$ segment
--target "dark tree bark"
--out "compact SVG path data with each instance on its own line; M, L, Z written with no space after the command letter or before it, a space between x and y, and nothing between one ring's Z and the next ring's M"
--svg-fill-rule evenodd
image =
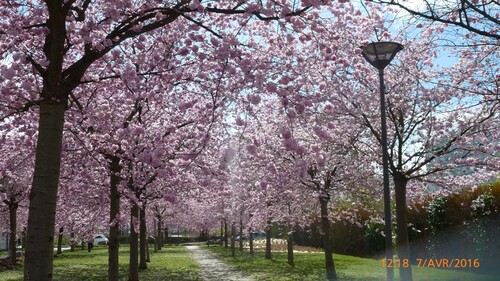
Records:
M323 234L322 233L323 239L323 246L325 254L325 261L327 280L331 281L333 280L337 280L337 276L333 258L332 242L331 235L331 227L330 222L328 216L328 203L330 199L329 195L323 192L319 199L320 200L321 218L321 227Z
M148 243L147 244L146 225L146 214L145 210L146 208L146 204L141 204L143 205L139 212L140 220L140 254L139 265L139 269L147 269L146 256L146 250Z
M154 252L157 252L158 249L157 248L159 236L158 237L157 224L158 224L156 219L154 220L153 221L153 230L155 234L154 242L153 244L154 248ZM149 250L149 245L148 248Z
M129 268L129 276L128 281L139 281L138 258L138 235L135 224L139 218L139 208L136 203L132 203L130 221L130 245Z
M249 252L251 257L255 256L254 255L254 244L253 246L254 239L252 230L250 230L249 237Z
M240 218L239 231L239 238L240 236L239 243L239 251L243 251L243 223L241 219Z
M22 233L21 243L21 247L24 251L25 248L26 242L26 229L24 229Z
M294 267L294 262L293 243L293 230L290 222L288 222L287 225L287 250L288 264L293 267ZM292 213L291 207L292 206L288 205L288 214L291 215Z
M64 229L65 228L61 227L60 226L58 234L57 251L57 255L62 254L62 245L63 233Z
M50 281L53 277L53 257L55 216L58 187L60 172L64 115L66 108L65 103L55 103L49 100L45 100L40 103L40 109L39 130L36 150L34 175L30 197L25 257L24 276L24 280ZM62 18L62 26L64 26L64 15Z
M119 174L122 168L120 164L120 158L115 156L109 156L107 159L111 161L109 165L110 175L110 221L109 234L108 257L108 281L119 281L119 249L120 231L118 222L118 218L120 209L120 194L118 188L120 181Z
M17 241L16 237L17 225L17 214L18 204L15 199L16 198L11 198L11 200L9 204L8 203L9 209L9 262L12 266L17 264L17 247L16 249Z
M220 232L220 245L223 246L224 244L224 238L223 240L224 234L224 222L222 219L221 223Z
M397 236L396 238L398 257L401 261L406 260L411 261L409 243L408 228L407 230L408 222L407 213L406 192L406 188L407 180L404 175L396 174L394 176L396 204L396 232ZM399 267L400 276L401 280L410 281L412 280L412 270L411 265L409 262L407 266L403 266Z
M75 250L75 243L74 239L75 235L74 231L71 231L70 236L70 252L74 252Z
M265 255L265 259L272 259L271 248L271 221L269 218L267 221L266 229L265 234L266 232L266 244Z
M157 250L161 250L161 249L163 245L163 233L162 228L163 230L162 224L162 220L161 215L157 215L157 233L156 246Z
M226 247L228 247L228 228L227 221L224 221L224 247L228 248Z
M147 243L146 246L146 262L150 262L150 250L149 243ZM154 242L153 244L155 244Z
M235 241L236 227L234 223L232 223L231 228L231 249L232 257L235 257Z

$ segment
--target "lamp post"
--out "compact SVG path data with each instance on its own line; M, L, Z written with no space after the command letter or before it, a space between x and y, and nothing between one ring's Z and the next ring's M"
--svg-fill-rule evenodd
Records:
M374 42L376 43L371 43L364 47L362 47L362 55L370 64L379 70L380 94L381 127L381 137L383 157L384 205L384 210L386 254L386 258L387 280L390 281L394 280L394 273L393 268L388 266L389 260L393 259L392 239L391 220L390 192L389 181L388 161L387 142L387 127L386 122L385 99L384 70L390 63L397 53L404 48L401 44L393 42Z

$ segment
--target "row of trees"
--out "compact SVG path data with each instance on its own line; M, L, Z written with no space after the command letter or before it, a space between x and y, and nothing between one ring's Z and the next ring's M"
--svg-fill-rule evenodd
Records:
M161 230L173 222L197 229L218 227L221 221L263 230L275 221L307 227L315 213L320 215L328 280L337 279L330 241L332 219L353 217L351 212L336 212L336 207L351 202L358 205L362 196L376 200L380 193L380 143L377 76L361 58L359 46L372 39L400 41L406 49L388 72L389 166L395 189L399 258L409 258L406 211L409 204L436 188L458 188L491 179L499 169L498 148L498 45L488 36L467 29L456 36L466 43L476 38L483 43L447 51L454 61L452 66L438 64L443 40L450 39L446 26L404 23L395 29L383 16L384 12L378 4L311 1L249 1L212 3L183 1L101 1L10 1L0 4L1 13L9 16L0 22L2 45L0 123L2 159L0 158L2 199L14 215L20 205L23 213L17 230L27 227L25 280L52 280L54 228L79 237L90 234L96 225L107 229L110 238L108 280L118 280L119 226L130 225L132 234L129 280L138 280L138 241L145 242L146 225ZM411 280L411 268L401 268L405 280Z

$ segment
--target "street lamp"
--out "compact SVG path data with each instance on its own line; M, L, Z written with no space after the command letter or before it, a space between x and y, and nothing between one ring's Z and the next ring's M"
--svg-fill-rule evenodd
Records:
M385 110L385 96L384 73L384 68L390 63L397 53L404 48L401 44L393 42L374 42L376 43L371 43L364 47L362 47L362 55L370 64L379 70L380 94L381 127L381 138L383 154L383 162L384 198L385 228L386 258L387 280L390 281L394 280L394 275L393 268L388 266L389 261L393 259L392 239L391 220L390 193L388 163L387 140L386 111Z

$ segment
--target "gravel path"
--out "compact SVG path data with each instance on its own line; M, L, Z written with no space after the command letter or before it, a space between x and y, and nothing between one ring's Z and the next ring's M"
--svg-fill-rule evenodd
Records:
M200 264L203 281L253 281L253 279L247 276L245 276L239 271L223 262L217 255L205 249L202 249L198 246L185 246L191 253L196 261Z

